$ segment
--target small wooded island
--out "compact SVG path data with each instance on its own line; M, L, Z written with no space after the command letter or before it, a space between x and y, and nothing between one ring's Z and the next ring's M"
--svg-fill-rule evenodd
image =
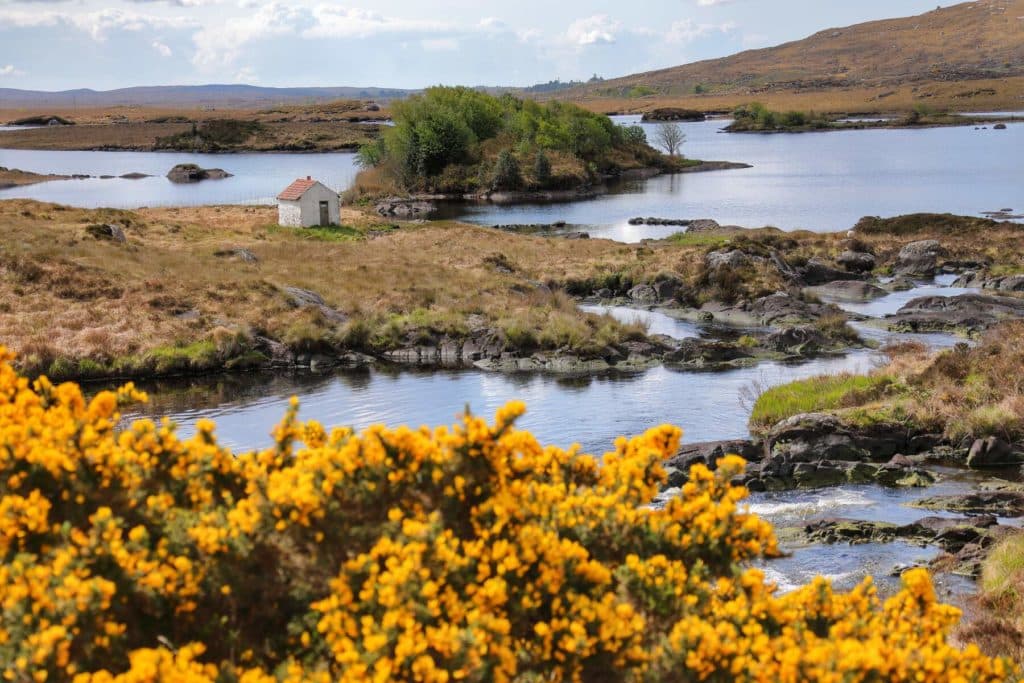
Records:
M439 195L449 198L517 198L530 199L578 196L613 178L631 175L648 176L657 174L742 167L746 165L688 159L680 155L664 155L649 145L642 126L618 126L608 117L565 102L540 103L507 95L498 98L466 87L435 87L393 105L394 126L384 129L379 138L359 149L359 162L363 169L350 192L352 199L399 195Z

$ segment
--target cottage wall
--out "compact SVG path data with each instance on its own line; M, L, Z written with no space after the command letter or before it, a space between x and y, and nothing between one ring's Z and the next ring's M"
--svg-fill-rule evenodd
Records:
M301 224L304 228L320 224L319 205L321 201L327 201L330 220L330 225L340 225L340 201L337 193L318 182L306 192L299 201L301 208Z
M287 227L302 227L302 210L299 201L290 201L278 200L279 215L278 224Z

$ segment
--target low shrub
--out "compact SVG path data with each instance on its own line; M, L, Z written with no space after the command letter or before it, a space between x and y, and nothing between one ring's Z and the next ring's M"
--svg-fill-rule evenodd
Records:
M721 459L715 472L697 464L679 493L658 510L649 505L667 477L661 463L678 449L681 433L665 425L630 440L620 437L600 461L573 448L544 447L514 424L525 408L514 402L497 411L493 424L469 414L450 429L371 428L362 433L298 420L296 400L273 432L273 445L261 451L235 454L218 444L211 420L199 420L193 438L179 440L173 424L141 420L119 429L119 407L144 397L130 385L86 400L77 386L21 379L0 351L0 666L5 680L92 683L163 681L270 683L276 681L726 681L832 680L1008 682L1016 677L1008 662L987 658L973 645L960 650L947 640L960 611L939 603L928 575L922 568L904 573L902 590L883 602L869 579L849 593L836 593L824 578L781 596L753 562L779 554L772 528L741 505L745 490L732 484L744 462L733 455Z

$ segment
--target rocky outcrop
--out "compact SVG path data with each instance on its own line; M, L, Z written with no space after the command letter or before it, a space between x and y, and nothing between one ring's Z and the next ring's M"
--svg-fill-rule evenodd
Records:
M751 463L760 461L764 455L763 447L757 443L746 439L701 442L681 445L677 453L666 462L667 465L685 471L695 464L703 464L714 470L717 465L718 460L727 455L738 455Z
M979 577L981 565L988 548L1010 533L1014 533L1014 527L1000 525L992 515L980 517L957 518L927 517L905 525L841 518L824 519L808 524L804 529L804 536L809 542L829 544L844 543L850 544L901 542L924 546L929 545L939 546L944 553L932 560L931 565L934 569L971 577Z
M127 239L124 230L121 225L113 224L94 224L86 226L86 232L96 239L113 241L119 243L126 243Z
M259 262L257 256L247 249L240 247L230 247L214 251L213 255L220 258L232 258L237 259L245 263L254 264Z
M723 268L739 269L748 266L755 260L764 260L759 257L752 257L743 251L736 249L731 250L718 250L710 252L705 255L705 266L708 271L715 272Z
M375 206L375 210L380 216L403 218L407 219L416 218L425 218L436 209L435 205L429 201L397 198L390 198L378 202Z
M927 440L908 426L897 423L880 422L862 426L850 426L836 416L825 413L806 413L793 416L774 425L765 436L768 451L772 457L781 458L788 463L811 462L818 460L876 461L888 458L899 453L905 454L919 452L935 445L934 441Z
M689 121L698 122L706 120L705 113L695 110L671 107L657 108L643 114L641 120L645 122L664 122Z
M1019 298L971 293L953 297L923 297L911 300L896 313L884 318L888 329L895 331L922 332L943 331L979 332L988 329L1003 320L1024 317L1024 299Z
M1018 447L994 436L975 440L968 453L967 460L967 466L975 469L1016 465L1024 463L1024 452Z
M979 288L998 291L1010 291L1017 292L1024 291L1024 274L1020 274L992 277L987 277L983 274L979 272L969 272L960 276L952 285L956 287L973 288Z
M208 169L204 169L195 164L178 164L171 169L166 176L171 182L178 183L193 183L211 179L221 179L233 176L232 174L218 168Z
M994 515L1002 517L1024 517L1024 491L1012 486L1005 488L994 488L990 490L981 490L963 494L955 494L934 496L915 501L912 506L925 509L966 514L973 514Z
M753 351L730 342L722 341L694 339L685 339L680 342L678 347L664 355L664 362L671 366L677 366L692 369L719 369L751 361L755 358Z
M633 217L627 221L629 225L673 226L680 226L684 227L690 225L691 221L688 219L677 219L650 217Z
M800 326L789 327L773 332L766 338L765 345L772 350L782 353L804 355L821 351L830 345L829 341L822 332L812 326L798 325Z
M821 297L838 301L851 302L864 302L885 296L889 293L873 284L857 280L842 280L825 283L821 285L805 288L805 292Z
M305 308L307 307L317 309L329 321L335 323L347 322L348 318L344 313L327 305L324 299L317 293L313 291L296 287L289 286L282 289L288 298L289 304L297 308Z
M894 274L915 277L930 277L934 275L938 266L938 259L946 254L946 251L937 240L922 240L907 244L899 252L894 270Z
M855 280L861 278L859 274L837 269L820 259L812 258L804 265L796 269L800 281L807 286L815 286L842 280Z
M876 257L870 253L847 250L841 253L836 259L836 263L848 271L856 273L863 273L872 271L875 267L876 263Z

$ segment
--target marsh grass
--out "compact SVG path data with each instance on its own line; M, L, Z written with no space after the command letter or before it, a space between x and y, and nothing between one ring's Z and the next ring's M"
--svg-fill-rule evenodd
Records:
M956 634L960 641L977 643L988 655L1010 657L1020 666L1024 666L1024 533L1018 532L1003 539L991 548L983 563L975 609L976 613L959 628Z
M815 377L768 389L758 397L753 407L750 424L754 430L764 430L782 420L797 414L828 411L857 406L879 399L894 385L893 378L884 374L866 376L845 373L841 374Z

